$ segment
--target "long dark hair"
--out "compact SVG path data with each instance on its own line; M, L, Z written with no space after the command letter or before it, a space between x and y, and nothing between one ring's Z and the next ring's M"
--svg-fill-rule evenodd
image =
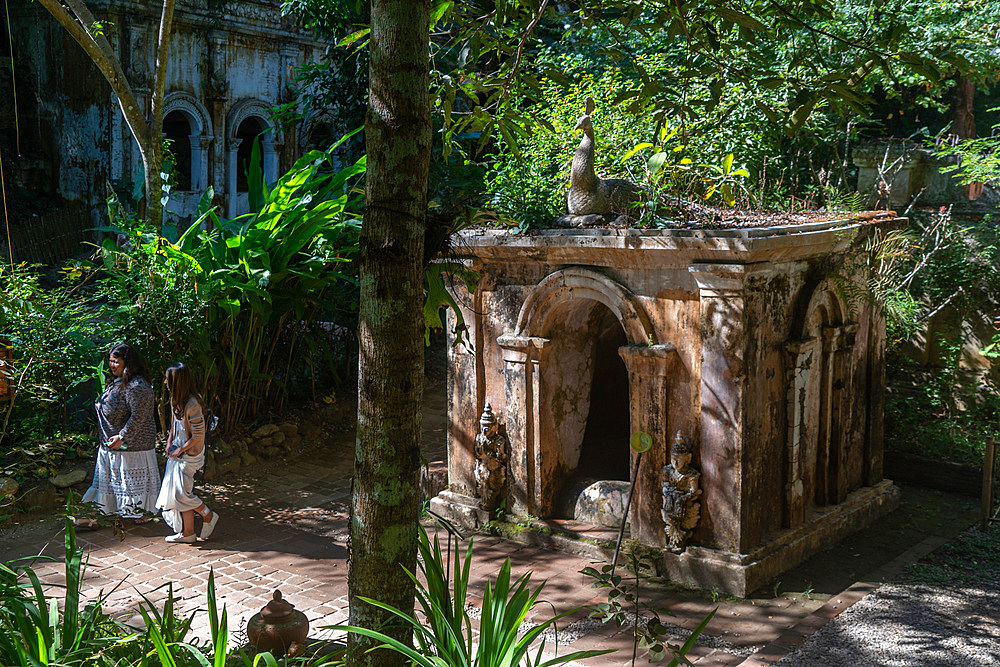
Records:
M203 401L195 388L194 376L189 367L182 363L177 363L167 368L164 375L164 387L169 392L171 408L175 416L179 419L183 418L187 403L192 396L203 405Z
M118 391L123 391L134 378L142 378L151 383L150 371L146 362L140 354L132 347L125 343L119 343L111 348L109 352L109 356L114 356L122 360L124 364L124 369Z

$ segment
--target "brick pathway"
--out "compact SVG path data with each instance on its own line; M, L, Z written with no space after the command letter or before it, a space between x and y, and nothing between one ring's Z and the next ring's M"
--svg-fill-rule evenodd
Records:
M107 595L106 607L140 622L135 611L144 598L161 603L170 582L182 613L204 608L209 571L214 570L219 602L227 606L232 634L242 641L247 621L279 587L284 595L311 619L311 638L326 639L334 635L321 627L347 620L346 551L347 517L353 450L353 433L340 433L323 446L250 475L201 487L197 490L220 515L220 524L210 541L200 545L169 545L162 540L168 530L160 523L129 528L123 540L106 530L78 535L91 559L84 586L87 596ZM827 617L837 606L834 594L782 594L765 599L712 601L709 595L644 583L648 602L674 611L679 640L716 604L720 608L705 636L688 656L698 665L736 665L759 649L788 641L790 628L801 634L814 623L814 610ZM560 611L605 600L578 571L590 564L586 559L480 536L475 539L472 596L479 602L486 579L494 575L503 559L510 556L516 575L531 570L533 582L547 581L542 597ZM632 647L628 633L600 624L579 611L560 624L560 643L571 641L568 649L619 648L619 653L588 661L587 666L628 665ZM39 553L60 556L62 540L59 520L51 517L1 532L0 560ZM425 457L432 461L444 458L444 395L430 394L424 412ZM45 581L57 581L61 570L58 564L39 563L36 568ZM194 633L204 638L208 621L202 612L195 619ZM539 619L552 612L549 605L536 607ZM752 664L767 664L763 650Z

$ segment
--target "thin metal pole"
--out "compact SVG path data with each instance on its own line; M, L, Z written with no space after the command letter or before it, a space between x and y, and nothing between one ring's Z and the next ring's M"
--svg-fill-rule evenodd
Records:
M618 534L613 557L611 575L613 576L617 565L617 561L621 546L626 523L628 520L631 501L635 488L642 452L638 452L636 458L632 473L632 478L627 498L625 502L624 512Z
M986 439L986 443L982 479L981 516L981 529L984 531L988 530L990 522L990 512L992 508L992 490L995 454L995 439L991 436Z

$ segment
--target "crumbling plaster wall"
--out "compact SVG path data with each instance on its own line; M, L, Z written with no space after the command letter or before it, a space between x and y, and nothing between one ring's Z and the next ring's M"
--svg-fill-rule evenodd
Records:
M227 125L228 114L243 101L258 100L262 109L292 100L294 67L317 54L322 45L281 15L279 2L244 2L210 6L205 0L178 3L175 14L166 84L166 94L182 92L194 98L207 114L210 127L195 143L206 151L204 183L213 187L221 202L234 196L230 139L236 130ZM37 95L21 100L22 128L40 154L24 157L52 165L51 189L67 200L86 201L96 221L104 213L105 183L113 179L132 180L141 170L141 157L109 85L83 51L43 9L34 4L13 11L15 56L29 71ZM160 6L156 3L114 0L87 3L103 22L140 103L148 103ZM292 164L302 150L294 127L285 132L276 129L272 177ZM175 192L167 208L185 216L193 213L202 191ZM261 113L263 123L270 125L267 114Z

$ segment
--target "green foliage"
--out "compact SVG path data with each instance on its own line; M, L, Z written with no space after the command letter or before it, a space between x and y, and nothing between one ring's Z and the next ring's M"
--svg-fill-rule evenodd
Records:
M938 150L938 155L944 157L957 157L953 165L941 168L942 173L951 173L964 185L976 182L1000 186L1000 123L993 125L993 135L986 137L963 140L953 146L947 145ZM989 110L993 112L1000 112L1000 107Z
M570 156L579 136L572 129L587 94L597 99L598 174L643 182L649 165L638 156L622 165L618 160L637 143L655 143L660 128L680 129L665 165L690 165L686 171L665 169L645 184L649 192L699 198L710 191L718 200L767 209L856 208L847 194L854 173L847 156L859 134L880 132L886 119L867 119L877 110L913 115L913 106L944 111L950 102L952 76L959 75L985 83L996 79L1000 58L994 46L1000 6L991 0L888 0L876 4L820 0L787 2L704 0L688 3L606 1L565 3L511 2L495 6L442 0L432 3L431 78L436 127L441 127L440 165L456 150L466 163L485 161L488 167L486 205L526 227L547 222L562 212ZM363 98L368 19L364 5L350 0L286 0L285 6L339 44L323 63L309 67L311 85L301 87L304 99L335 98L348 116L357 105L343 101ZM746 180L717 178L729 153L747 172ZM988 161L984 139L967 147ZM968 158L970 179L977 158ZM718 183L696 177L701 170Z
M379 647L396 651L422 667L514 667L521 664L531 667L546 667L605 654L612 651L578 651L543 660L544 638L533 655L530 647L545 631L574 610L562 613L531 627L521 635L526 617L536 605L544 584L533 590L529 588L530 572L512 581L509 558L501 565L495 581L487 583L482 604L478 637L473 642L473 627L467 608L467 597L471 560L471 543L463 558L455 544L454 562L450 566L443 556L439 540L435 537L432 545L422 526L419 543L421 579L407 571L416 588L416 597L424 618L418 619L379 601L361 598L367 603L392 613L414 629L415 648L408 646L376 630L351 626L332 626L336 629L357 633L385 643Z
M155 376L177 360L201 360L207 355L210 343L207 314L213 294L199 287L197 271L190 263L171 261L166 256L168 242L141 220L127 217L113 218L115 238L106 238L99 249L100 265L106 277L100 281L96 302L102 306L100 315L92 320L91 326L101 328L96 333L106 340L128 342L143 352ZM108 209L115 211L117 203L113 198Z
M253 212L232 220L220 218L211 206L212 190L202 198L198 221L172 242L127 210L113 194L108 201L113 233L97 248L97 262L77 262L66 267L58 284L48 285L36 267L0 265L0 325L16 356L4 369L14 389L14 400L0 411L0 467L19 478L53 475L62 461L84 455L89 450L72 431L86 430L94 395L104 387L106 349L121 340L136 346L150 363L154 379L171 363L182 360L193 365L202 383L201 390L228 428L241 424L266 407L280 409L290 390L306 393L348 378L355 364L353 335L357 310L357 282L352 261L357 251L361 196L352 188L365 169L365 159L337 172L331 168L331 152L310 152L270 188L259 169L259 151L254 150L251 173Z
M660 662L670 657L669 667L675 667L680 664L691 664L685 657L718 610L713 610L698 624L680 646L669 642L669 630L661 620L661 616L675 616L670 610L657 608L642 600L640 587L642 571L651 569L633 550L628 552L633 577L631 582L616 572L612 565L603 565L600 570L592 567L585 567L580 573L595 580L591 588L607 589L607 602L599 603L593 607L591 616L601 618L604 623L614 622L618 628L629 627L633 640L632 665L635 665L639 649L644 651L643 656L651 663ZM717 591L713 591L713 602L717 597Z
M81 585L87 568L82 549L77 546L72 521L67 517L64 542L65 554L65 585L60 600L47 596L38 577L30 567L14 562L0 565L0 664L19 667L37 667L41 665L114 665L110 659L100 659L101 653L115 644L118 632L115 623L102 611L101 600L83 602L81 595Z
M364 172L365 158L335 173L330 167L333 146L326 152L312 151L303 157L270 188L264 180L257 147L253 151L249 176L252 212L232 220L221 218L211 206L211 190L203 198L197 221L172 244L141 224L123 229L128 240L122 249L110 238L102 245L103 267L108 275L102 295L109 304L113 335L136 342L150 357L157 372L179 358L193 363L206 384L202 394L217 400L223 425L231 426L252 418L265 406L280 406L293 380L315 377L316 365L325 359L333 372L345 366L349 351L342 349L338 358L333 334L348 330L357 306L351 262L357 251L360 198L351 188L352 180ZM317 324L320 319L334 323L325 329Z
M995 386L976 384L963 390L956 373L947 368L921 372L910 365L889 375L894 386L886 394L885 423L887 446L892 450L977 466L982 465L986 437L996 431L997 418L1000 414L1000 394Z
M0 329L15 351L13 362L2 367L12 388L14 399L0 415L0 440L4 439L9 428L15 428L19 434L36 433L44 438L79 422L71 405L71 401L85 392L87 386L100 372L101 354L92 337L92 320L81 284L77 281L65 280L49 289L42 285L42 276L39 267L0 265Z
M970 528L956 538L917 562L907 566L906 573L910 579L917 582L934 584L973 585L992 587L1000 573L1000 530L994 525L984 532L977 527Z
M981 464L985 440L1000 415L1000 390L989 375L972 382L970 373L963 368L963 354L971 335L995 329L992 322L1000 299L1000 231L988 218L975 225L962 225L944 208L931 215L913 215L911 238L915 250L897 269L897 288L891 295L895 305L895 316L887 319L887 363L890 368L890 386L895 388L886 395L886 441L892 449L974 464ZM920 333L928 338L922 343L932 354L937 367L920 370L902 354L912 337ZM923 333L932 321L934 332ZM908 381L908 376L916 376L919 381Z

